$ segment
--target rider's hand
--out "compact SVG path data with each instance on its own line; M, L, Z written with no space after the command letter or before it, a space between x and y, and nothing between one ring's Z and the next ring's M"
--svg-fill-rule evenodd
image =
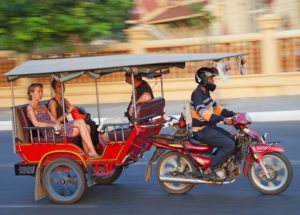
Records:
M223 122L228 125L232 125L232 119L230 118L224 118Z

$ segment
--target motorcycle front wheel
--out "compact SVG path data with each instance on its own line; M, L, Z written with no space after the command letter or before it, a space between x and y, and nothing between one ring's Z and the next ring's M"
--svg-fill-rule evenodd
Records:
M287 158L283 154L276 152L271 153L263 155L263 162L271 178L267 178L259 163L253 161L248 170L248 177L251 184L255 189L264 194L270 195L274 195L279 194L288 188L292 180L293 174L292 166Z
M178 156L176 152L168 152L162 156L159 160L157 164L156 175L157 175L157 179L161 187L168 192L174 194L182 194L187 192L192 189L194 185L192 184L176 182L165 182L160 180L161 176L182 177L187 174L195 171L195 168L191 160L186 156L181 155L179 160L180 160L178 163Z

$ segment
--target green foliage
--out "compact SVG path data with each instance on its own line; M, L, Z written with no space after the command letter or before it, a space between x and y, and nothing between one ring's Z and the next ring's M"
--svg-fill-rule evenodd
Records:
M209 11L207 11L201 3L197 3L190 5L190 8L196 13L202 14L201 15L201 16L197 18L192 18L188 20L190 25L198 28L201 29L207 28L209 24L215 20L217 18Z
M59 46L67 44L71 36L78 35L81 41L88 42L97 37L104 36L112 36L120 32L126 27L124 22L127 18L129 10L133 0L0 0L0 49L10 49L24 52L28 52L35 49Z

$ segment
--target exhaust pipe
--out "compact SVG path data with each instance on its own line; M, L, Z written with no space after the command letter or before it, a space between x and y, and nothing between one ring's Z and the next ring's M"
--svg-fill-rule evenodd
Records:
M221 181L210 181L199 179L194 178L178 177L160 176L159 179L164 182L177 182L182 183L199 184L210 184L217 185L230 184L235 182L235 179L234 179L230 181L225 182Z

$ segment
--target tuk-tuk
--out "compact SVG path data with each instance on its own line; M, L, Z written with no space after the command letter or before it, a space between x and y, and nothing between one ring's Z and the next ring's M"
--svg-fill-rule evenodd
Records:
M27 104L15 105L14 90L13 82L21 78L44 77L50 77L61 82L63 88L62 84L85 74L95 79L95 94L98 99L98 83L102 76L116 72L130 73L133 84L134 75L139 74L144 77L161 79L161 91L163 92L163 74L168 73L170 69L174 67L184 69L187 62L206 61L218 61L229 58L236 58L238 63L246 53L186 53L184 54L159 54L125 55L55 59L30 60L5 74L11 86L13 130L13 138L14 150L20 156L21 161L15 164L15 175L27 175L35 177L35 199L38 200L46 196L53 201L59 204L70 204L79 200L86 188L86 183L90 186L97 184L110 184L119 178L124 167L136 162L142 157L145 152L151 149L154 136L159 134L166 121L164 116L165 100L162 92L162 97L157 97L146 103L136 104L134 85L132 85L132 96L134 112L130 121L123 123L106 123L101 125L102 131L107 137L105 144L99 152L100 156L95 158L88 157L80 147L67 138L65 132L63 138L57 137L54 127L34 127L26 113ZM99 119L99 100L96 98L98 114ZM64 92L63 94L63 106L65 115ZM52 131L52 136L45 135ZM63 121L66 122L66 116Z

